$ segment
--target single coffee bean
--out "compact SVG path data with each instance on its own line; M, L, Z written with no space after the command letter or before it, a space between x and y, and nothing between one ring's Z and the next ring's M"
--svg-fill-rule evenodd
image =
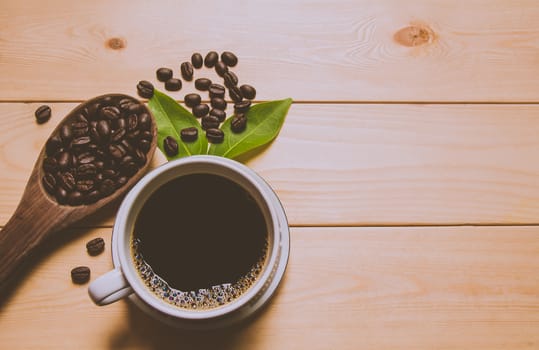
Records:
M218 128L220 123L218 118L216 116L208 115L207 115L202 118L202 122L201 124L203 129L206 130L211 129Z
M126 129L122 127L118 129L117 129L112 133L112 137L111 138L113 142L120 142L120 140L122 140L126 133Z
M65 204L67 203L67 199L68 193L63 187L58 186L56 191L55 196L56 199L59 204Z
M133 146L131 144L127 139L123 139L120 143L121 146L129 153L133 153L135 150Z
M104 238L98 237L87 242L86 244L86 248L89 255L94 256L101 254L104 250L105 244Z
M219 58L219 57L218 53L214 51L209 51L204 60L204 64L207 68L211 68L214 67L217 62Z
M142 150L138 149L136 149L133 154L134 156L135 161L141 166L145 164L147 159L146 155L145 154Z
M77 167L77 166L79 162L78 163L78 158L76 157L79 157L75 154L72 154L71 159L71 166L73 167Z
M132 156L128 155L124 156L120 161L120 165L122 165L122 166L134 161L134 158Z
M194 106L192 109L192 111L195 117L200 118L208 114L209 112L209 106L206 104L201 104Z
M169 136L167 136L164 141L163 145L165 152L167 156L172 157L178 154L178 146L177 142L173 137Z
M157 68L156 75L157 79L161 82L164 82L172 78L173 76L173 72L172 70L168 68L163 67L158 69Z
M152 135L150 131L142 131L140 135L140 139L145 139L149 141L151 141L153 137L152 136Z
M94 184L95 184L93 180L89 179L85 180L78 180L76 183L76 189L81 192L88 192L94 189Z
M198 90L203 91L207 91L212 83L213 82L209 79L205 78L200 78L195 80L195 88Z
M141 113L138 118L139 128L142 130L149 130L151 126L151 118L149 114L147 113Z
M180 136L183 142L193 142L197 140L198 136L198 129L195 127L188 127L190 128L185 128L180 131Z
M120 172L112 168L104 170L102 174L104 179L113 179L117 177L118 177L119 173ZM116 167L116 165L113 166Z
M233 86L229 88L229 97L236 103L241 102L243 99L243 97L240 90L237 86Z
M118 178L115 183L117 189L125 185L128 181L128 177L126 176L122 176ZM136 173L136 170L135 171Z
M250 85L245 84L240 86L240 90L242 94L243 97L247 99L252 100L254 99L256 95L256 91L255 88Z
M90 273L91 275L90 269L86 266L80 266L73 268L71 271L71 278L73 283L78 284L84 284L88 282L90 278Z
M230 88L238 84L238 79L236 75L233 72L229 71L223 75L224 83L227 88Z
M49 156L53 155L62 145L62 140L59 135L55 134L48 139L46 143L46 154Z
M139 139L140 137L141 131L137 129L134 130L129 132L126 136L129 140L134 141Z
M71 163L71 155L69 152L65 151L64 152L60 152L57 157L57 164L60 170L66 170L70 167Z
M131 114L133 115L129 115L126 120L126 126L128 131L130 131L135 130L138 126L138 116L135 114Z
M216 109L215 108L211 110L209 114L218 118L219 122L224 122L226 118L226 113L224 110Z
M85 153L78 156L78 164L83 164L94 163L94 162L96 159L97 158L93 155L89 153Z
M60 136L62 141L64 145L69 145L73 137L72 131L70 126L68 124L64 124L60 129Z
M143 109L143 105L138 103L134 103L130 105L129 106L127 112L126 110L126 115L128 115L141 112Z
M104 162L100 160L96 160L98 161L95 161L94 165L96 166L96 170L98 170L98 171L103 169L104 167Z
M211 107L215 109L226 110L227 103L224 99L216 97L211 99Z
M54 176L50 173L47 173L43 176L42 181L43 185L46 191L51 195L55 193L56 187L56 180Z
M90 163L88 164L83 164L78 166L77 169L77 173L80 178L90 178L96 174L97 170L94 164Z
M217 97L222 98L224 98L225 91L225 87L219 84L212 84L209 89L210 97L211 98Z
M73 191L73 192L68 193L67 203L70 205L74 206L82 204L83 200L83 196L81 192L77 191Z
M36 109L35 114L36 121L38 124L42 124L46 122L50 119L51 115L51 108L46 105L42 105Z
M75 179L72 173L68 172L64 172L66 173L60 173L57 178L58 184L67 191L71 191L74 189L76 182L75 184Z
M128 111L131 105L135 105L134 101L128 98L123 98L125 99L121 99L118 103L118 107L123 111Z
M139 141L139 148L144 152L148 152L150 150L151 146L151 142L143 139Z
M191 108L201 103L201 97L199 94L193 93L189 93L191 94L186 94L184 98L184 103L185 101L186 106L191 107Z
M218 61L215 65L215 70L218 75L222 77L223 77L224 74L228 72L228 68L226 64L221 61Z
M89 192L85 198L85 202L89 204L94 203L98 200L99 200L100 196L101 196L99 191L95 190L90 192Z
M121 116L121 112L117 107L113 106L104 106L106 107L101 108L100 113L101 117L104 119L114 120L120 117Z
M91 140L89 136L84 136L74 139L71 143L72 147L77 148L83 148L90 144Z
M189 62L183 62L180 67L182 77L187 81L191 81L193 78L193 67L191 63Z
M232 67L236 66L238 62L238 60L237 56L233 53L228 51L225 51L221 53L221 59L227 66Z
M113 122L114 128L117 129L123 128L127 128L127 123L126 119L122 117L123 118L119 118L114 121Z
M102 142L101 138L96 128L97 127L91 127L89 130L89 134L91 139L94 143L99 144Z
M126 155L126 151L121 145L113 144L108 146L108 152L113 158L117 159L120 159L124 157Z
M58 170L58 163L56 159L52 157L48 157L43 160L43 169L47 172L53 173L54 172L57 170Z
M99 189L100 193L104 196L107 196L113 193L115 189L115 184L113 180L111 179L105 179L100 185Z
M181 89L182 85L182 84L181 80L175 78L171 78L165 82L165 89L169 91L177 91Z
M234 110L236 114L241 113L246 113L249 109L251 105L251 101L247 100L243 100L243 101L235 103L234 106Z
M239 114L235 116L234 116L231 122L231 130L235 133L239 133L245 130L246 128L247 123L247 119L243 114Z
M202 67L203 63L203 58L201 54L197 52L191 56L191 62L194 67L194 68L198 69Z
M222 130L215 128L211 128L206 130L206 136L209 142L211 143L218 144L223 142L224 140L224 134Z
M137 85L137 91L139 96L143 98L147 98L149 99L153 96L154 92L154 88L152 84L148 81L142 80Z
M114 100L112 96L106 96L100 100L103 106L110 106L114 104L113 101Z
M78 122L82 122L88 124L89 122L87 118L85 117L84 112L84 111L82 113L78 114L73 117L73 122L77 123Z
M93 103L87 107L87 112L86 114L89 118L94 120L98 118L99 117L98 112L99 111L101 107L101 103L99 102L95 102Z

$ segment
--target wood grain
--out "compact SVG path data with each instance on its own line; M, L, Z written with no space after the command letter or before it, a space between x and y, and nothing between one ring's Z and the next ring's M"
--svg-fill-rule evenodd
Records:
M225 2L216 4L197 1L163 1L158 4L141 0L111 2L100 0L83 3L64 0L52 0L42 7L38 1L3 0L0 7L0 100L84 100L92 96L111 92L134 93L136 82L142 79L154 80L155 68L168 66L178 71L180 62L188 59L193 52L233 50L240 56L240 62L236 70L242 82L253 83L258 89L258 99L293 98L297 100L322 101L539 101L539 80L530 78L539 76L539 2L532 0L521 0L516 3L502 0L444 1L419 0L403 2L399 0L343 0L313 3L307 0L291 1L260 1L235 5ZM177 97L183 96L185 89Z
M539 153L539 105L417 105L293 104L280 135L272 145L249 159L243 159L272 185L282 200L292 225L391 225L458 224L534 224L539 222L539 163L534 161ZM60 103L52 104L54 118L46 125L38 125L32 120L37 104L2 103L0 107L4 128L0 138L0 224L5 224L18 202L36 156L54 126L75 105ZM115 213L111 211L91 220L88 225L109 225ZM153 166L165 161L159 152Z
M100 308L92 304L86 292L86 286L71 285L69 270L76 265L88 265L92 270L92 279L110 269L110 229L95 229L76 233L77 237L43 260L0 312L0 349L76 348L81 349L162 349L172 345L200 349L273 349L285 347L292 349L536 349L539 345L539 275L539 227L424 227L417 228L292 228L292 247L289 265L283 285L267 309L249 324L222 331L197 333L174 330L161 325L124 302ZM107 243L105 254L95 257L86 255L84 243L95 236L103 236Z

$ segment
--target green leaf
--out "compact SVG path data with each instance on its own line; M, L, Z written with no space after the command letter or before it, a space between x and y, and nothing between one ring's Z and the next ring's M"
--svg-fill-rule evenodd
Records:
M208 143L200 124L196 118L186 109L169 96L157 90L154 90L154 95L149 101L148 105L155 118L157 126L157 135L158 137L157 144L159 148L167 158L169 160L187 156L207 153ZM163 141L167 136L171 136L177 141L179 150L178 154L173 157L166 156L163 146ZM180 137L180 131L184 128L197 127L199 136L196 141L187 143L183 142Z
M231 124L232 117L230 117L222 124L221 129L224 133L224 141L220 144L211 144L208 153L214 155L231 158L235 158L242 154L268 143L274 139L278 134L284 122L287 113L292 103L291 97L286 99L261 103L252 106L246 115L247 119L247 127L242 133L232 133Z

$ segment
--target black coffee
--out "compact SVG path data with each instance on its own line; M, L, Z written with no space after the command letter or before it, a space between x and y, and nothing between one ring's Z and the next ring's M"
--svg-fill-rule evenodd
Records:
M267 254L267 229L263 214L253 198L240 186L223 177L207 174L195 174L182 176L167 183L154 192L143 206L136 221L133 237L133 256L140 276L144 281L147 287L159 297L171 304L188 309L209 309L227 304L246 292L255 282L262 269Z

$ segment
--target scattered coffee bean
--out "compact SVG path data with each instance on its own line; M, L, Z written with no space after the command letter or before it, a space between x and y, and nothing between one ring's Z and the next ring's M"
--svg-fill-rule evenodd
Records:
M51 109L50 107L46 105L41 105L43 106L38 107L35 112L35 117L38 124L42 124L46 122L50 119L51 115Z
M153 86L150 82L143 80L137 84L137 91L139 96L143 98L147 98L150 99L153 95L154 91L154 87Z
M243 100L243 97L240 90L237 86L233 86L229 88L229 95L232 100L236 103L237 103Z
M239 133L245 130L247 123L247 119L243 114L239 114L235 116L234 116L231 122L231 130L235 133Z
M256 91L255 88L250 85L245 84L240 86L240 90L243 97L247 99L252 100L254 99L256 95Z
M197 140L198 136L198 129L195 127L188 127L190 128L185 128L180 131L180 136L183 142L193 142Z
M186 94L184 98L185 105L191 108L201 103L201 97L199 94L193 93L189 93L191 94Z
M209 79L204 78L200 78L195 80L195 88L198 90L203 91L207 91L212 83L213 82Z
M164 149L166 154L170 157L176 156L178 153L178 144L176 140L172 137L171 136L167 136L164 141L163 144Z
M210 99L211 98L217 97L224 98L225 91L225 87L219 84L212 84L209 88Z
M88 282L90 278L90 273L91 275L90 269L86 266L78 266L80 267L76 267L71 270L71 278L73 283L78 284L84 284Z
M220 123L218 118L215 116L209 115L207 115L202 118L202 122L201 124L203 129L205 130L218 128Z
M183 62L180 67L182 77L187 81L191 81L193 78L193 67L191 63L189 62Z
M203 58L201 54L197 52L198 53L193 53L193 55L191 57L191 62L194 68L198 69L202 67L203 63Z
M221 55L221 59L227 66L232 67L236 66L238 62L238 60L237 56L233 53L228 51L224 51Z
M223 110L226 110L227 102L222 98L216 97L211 99L211 104L212 108Z
M223 77L224 74L228 72L228 68L226 64L221 61L218 61L215 65L215 70L219 76Z
M214 67L217 62L219 58L218 53L214 51L209 51L204 60L204 64L207 68L211 68Z
M230 88L238 84L238 79L236 75L233 72L229 71L223 75L224 83L227 88Z
M161 82L165 82L173 77L173 72L172 70L168 68L163 67L161 68L160 68L156 71L156 75L157 79Z
M104 251L105 243L104 239L100 237L91 240L86 243L86 245L87 251L89 255L94 256L98 255Z
M215 108L211 110L209 114L214 116L218 118L219 122L224 122L226 118L226 113L224 110L216 109Z
M206 129L206 136L209 142L211 143L218 144L223 142L224 140L224 134L222 130L216 128Z
M251 105L251 101L247 100L243 100L243 101L235 103L234 106L234 110L236 114L241 113L246 113L249 109Z
M181 80L175 78L171 78L165 82L165 89L169 91L177 91L181 89L182 85L182 84Z
M198 105L197 105L192 108L192 111L195 116L195 117L200 118L208 114L209 112L209 106L206 104L200 104Z

